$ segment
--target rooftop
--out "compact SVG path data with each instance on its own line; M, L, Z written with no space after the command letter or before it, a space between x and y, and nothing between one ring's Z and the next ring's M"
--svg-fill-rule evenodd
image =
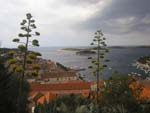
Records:
M70 83L66 83L54 84L43 84L33 83L29 84L31 85L31 90L34 91L53 91L68 90L81 90L88 89L88 91L91 87L91 83L89 82L71 82L73 83L68 82Z

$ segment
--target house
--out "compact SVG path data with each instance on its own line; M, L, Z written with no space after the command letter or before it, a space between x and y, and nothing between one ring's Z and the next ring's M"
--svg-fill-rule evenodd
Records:
M56 96L61 95L76 94L80 94L84 96L88 96L91 89L91 82L78 81L78 80L75 82L76 81L72 82L59 83L49 84L44 84L34 83L30 83L31 88L30 97L32 97L32 98L36 96L39 93L43 94L44 96L48 94L50 95L53 94ZM38 100L37 101L38 103Z
M31 89L30 95L28 99L29 99L30 103L29 108L31 111L31 113L35 113L33 112L34 110L34 106L38 103L43 104L45 100L48 102L54 99L55 97L60 96L72 94L83 95L83 96L88 97L90 93L91 89L91 82L86 82L77 80L76 82L75 80L71 82L71 81L66 82L66 81L63 83L46 84L34 83L30 83Z

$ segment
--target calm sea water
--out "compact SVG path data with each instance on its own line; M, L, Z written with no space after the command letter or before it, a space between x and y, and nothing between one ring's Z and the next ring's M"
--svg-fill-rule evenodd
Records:
M136 48L133 47L129 48L114 48L110 49L110 52L105 56L111 60L108 64L109 69L106 69L104 73L101 77L102 78L106 78L110 76L111 76L112 72L116 70L124 74L128 74L132 72L142 74L142 76L148 76L148 74L146 74L142 71L139 70L132 66L132 63L134 63L136 59L137 59L142 56L149 55L150 55L150 48ZM92 73L92 71L88 69L88 65L92 64L90 62L92 61L88 60L88 56L85 55L81 56L76 55L75 51L65 51L59 50L63 47L40 47L42 48L37 48L32 50L39 51L41 54L42 52L42 58L43 58L55 61L55 62L59 62L68 67L76 66L79 67L86 68L86 70L84 71L80 71L81 74L84 75L87 80L95 80L95 78Z

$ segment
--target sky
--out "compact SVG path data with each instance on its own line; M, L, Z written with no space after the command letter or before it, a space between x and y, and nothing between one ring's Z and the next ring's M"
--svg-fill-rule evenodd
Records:
M150 0L0 0L0 41L2 47L17 47L17 44L12 42L12 38L17 38L19 32L21 32L20 27L20 23L25 17L26 13L31 13L36 22L35 23L37 27L37 31L39 31L41 35L38 37L33 37L32 39L36 38L40 41L40 46L44 47L49 46L86 46L90 45L95 33L98 29L102 31L107 39L107 44L110 45L150 45Z

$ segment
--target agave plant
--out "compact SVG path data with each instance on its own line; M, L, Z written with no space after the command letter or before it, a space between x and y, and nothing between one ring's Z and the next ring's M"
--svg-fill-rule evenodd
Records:
M108 49L105 40L106 42L106 39L103 35L102 31L98 30L97 30L94 37L93 42L90 44L95 47L92 48L97 52L97 56L95 57L88 57L88 59L90 59L92 64L87 68L92 69L94 77L95 76L96 76L97 86L97 104L98 102L99 89L99 85L100 73L101 75L103 71L106 67L107 69L107 62L111 61L110 60L105 58L105 54L109 52L109 51Z

